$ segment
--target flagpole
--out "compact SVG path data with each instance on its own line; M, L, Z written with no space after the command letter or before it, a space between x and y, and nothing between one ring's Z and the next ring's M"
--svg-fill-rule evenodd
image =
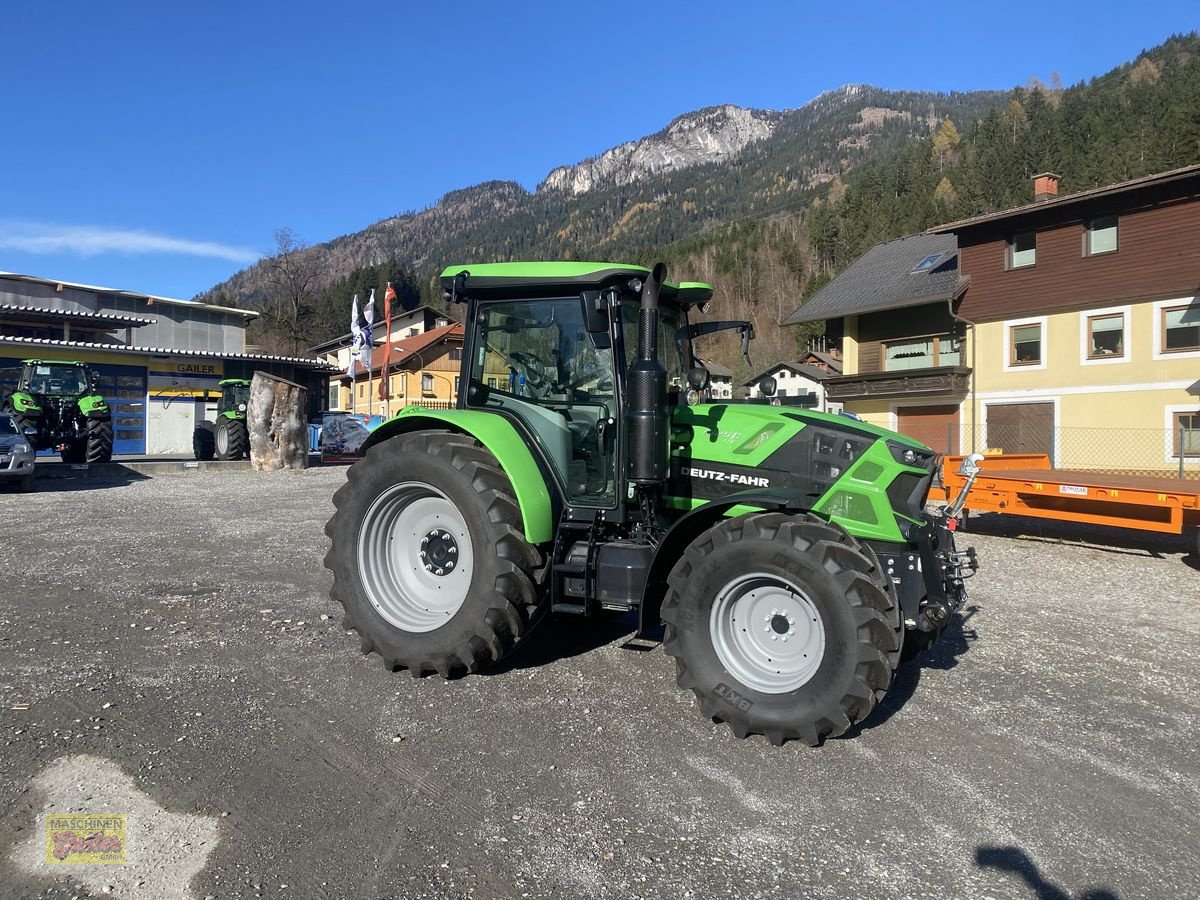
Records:
M364 330L365 337L364 348L366 355L367 363L366 367L368 376L367 395L368 406L367 413L369 417L374 415L373 410L374 399L372 375L373 337L374 303L375 290L373 287L364 310L364 316L367 324Z
M385 380L386 387L381 389L384 395L386 418L391 419L391 390L390 375L388 371L390 361L391 341L390 325L391 321L391 307L396 295L390 281L386 285L384 300L385 332L384 369L383 376Z
M361 352L362 340L361 326L359 324L358 296L355 292L352 303L351 328L352 339L350 357L349 372L351 380L350 390L351 394L351 413L356 415L356 396L358 364Z

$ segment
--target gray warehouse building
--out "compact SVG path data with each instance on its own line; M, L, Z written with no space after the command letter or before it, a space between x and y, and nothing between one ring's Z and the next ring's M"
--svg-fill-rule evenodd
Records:
M0 394L14 387L23 359L84 361L100 375L100 390L113 408L115 454L191 453L193 429L198 421L214 419L219 381L224 378L249 378L258 370L307 386L311 415L321 408L332 366L322 359L247 352L246 328L258 314L254 311L0 271Z

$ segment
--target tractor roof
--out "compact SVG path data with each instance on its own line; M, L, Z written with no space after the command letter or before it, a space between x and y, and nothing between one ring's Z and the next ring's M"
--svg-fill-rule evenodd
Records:
M85 366L84 362L76 360L59 360L37 359L26 359L21 361L25 365L45 365L49 364L56 365L62 365Z
M218 382L219 387L229 384L250 386L251 381L247 379L227 378L228 379L223 379Z
M534 297L559 297L578 293L585 290L599 290L624 284L633 279L644 280L651 270L643 266L604 262L514 262L448 266L440 276L442 288L449 296L455 292L455 279L465 274L458 291L482 299L516 299ZM687 306L694 306L708 302L714 289L708 284L697 282L668 283L661 286L661 298Z

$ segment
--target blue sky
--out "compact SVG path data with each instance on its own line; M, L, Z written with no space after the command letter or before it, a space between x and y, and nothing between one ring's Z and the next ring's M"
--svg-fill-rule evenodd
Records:
M513 179L532 189L549 170L659 129L681 112L719 103L782 109L849 82L932 90L1005 88L1058 71L1067 85L1100 74L1172 34L1200 28L1200 7L1192 2L1118 3L1059 3L960 4L921 11L900 3L704 2L511 3L237 2L190 3L62 1L6 4L0 100L6 123L0 154L0 269L185 297L211 286L272 247L274 229L287 225L311 243L326 240L402 211L430 206L446 191L491 179Z

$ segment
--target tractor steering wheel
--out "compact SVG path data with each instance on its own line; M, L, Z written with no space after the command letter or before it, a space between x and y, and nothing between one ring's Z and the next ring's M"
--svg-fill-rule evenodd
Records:
M526 384L532 395L539 398L547 392L550 386L545 374L542 362L538 357L531 353L524 351L512 351L507 356L508 360L518 374L524 378Z

